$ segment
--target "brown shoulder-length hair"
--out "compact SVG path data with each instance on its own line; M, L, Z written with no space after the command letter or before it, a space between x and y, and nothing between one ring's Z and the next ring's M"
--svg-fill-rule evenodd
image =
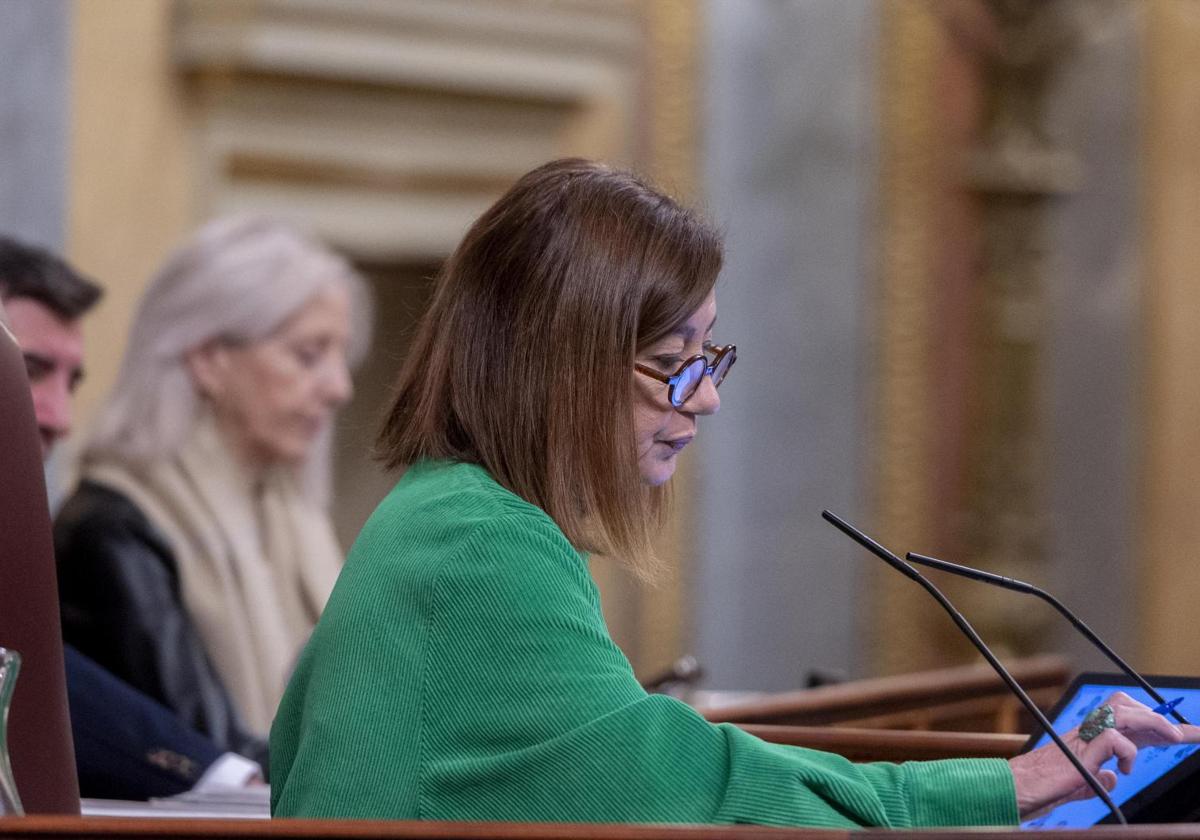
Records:
M398 380L396 396L378 440L378 457L394 469L424 458L449 459L480 464L503 486L547 512L577 548L620 557L642 576L652 576L654 557L650 542L666 506L663 490L645 487L640 478L633 427L633 368L636 352L672 333L701 305L714 286L723 259L719 234L696 214L634 175L578 158L547 163L523 176L475 222L439 274L435 291Z

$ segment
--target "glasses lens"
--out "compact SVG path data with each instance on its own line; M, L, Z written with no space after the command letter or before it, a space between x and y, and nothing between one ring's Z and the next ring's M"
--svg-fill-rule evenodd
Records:
M702 358L698 358L680 372L672 396L672 402L675 407L682 406L696 391L704 375L706 368L706 361Z
M736 355L736 351L732 349L722 355L713 372L712 377L714 387L719 387L734 362Z

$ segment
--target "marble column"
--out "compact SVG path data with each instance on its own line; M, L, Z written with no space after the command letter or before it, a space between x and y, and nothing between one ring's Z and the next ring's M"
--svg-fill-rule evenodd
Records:
M67 0L0 0L0 77L6 81L0 87L0 147L5 151L0 158L0 232L52 248L61 248L65 231L66 169L69 116L69 68L70 4Z
M769 689L796 687L814 668L854 674L859 666L860 586L869 560L819 518L823 507L859 521L867 514L865 431L869 381L872 192L876 184L874 114L875 104L876 4L865 0L815 3L766 0L712 0L707 4L708 60L705 185L712 215L727 234L727 266L718 288L719 314L715 340L739 344L740 360L723 389L721 415L704 421L697 442L696 552L692 624L695 653L707 671L710 687Z

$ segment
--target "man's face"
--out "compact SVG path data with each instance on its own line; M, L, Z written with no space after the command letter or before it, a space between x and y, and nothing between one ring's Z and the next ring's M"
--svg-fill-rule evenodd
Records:
M71 404L74 392L83 376L82 361L83 342L81 325L78 320L64 320L42 303L28 298L15 297L5 300L4 305L12 331L25 359L44 458L48 456L53 445L71 430Z

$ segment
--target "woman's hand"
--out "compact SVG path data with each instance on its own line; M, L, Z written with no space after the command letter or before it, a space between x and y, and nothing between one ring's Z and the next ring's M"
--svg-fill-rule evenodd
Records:
M1146 746L1200 742L1200 727L1174 724L1122 692L1116 692L1106 702L1113 709L1115 727L1103 730L1089 741L1084 741L1076 728L1062 736L1065 743L1108 791L1116 785L1117 777L1112 771L1098 769L1112 756L1118 757L1118 769L1125 775L1132 770L1138 749ZM1094 792L1056 745L1052 743L1009 760L1013 774L1019 811L1023 819L1066 802L1095 796Z

